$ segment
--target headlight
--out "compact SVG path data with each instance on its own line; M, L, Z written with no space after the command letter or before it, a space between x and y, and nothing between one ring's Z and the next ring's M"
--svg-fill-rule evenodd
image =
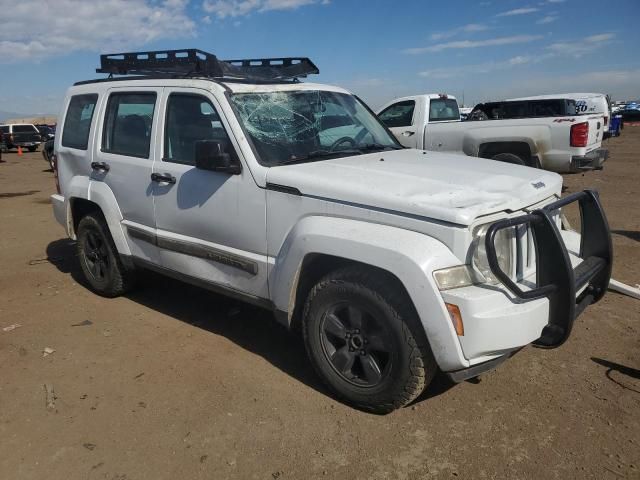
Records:
M495 241L494 244L499 266L504 273L511 276L513 267L513 248L515 236L515 228L506 228L498 231L494 237ZM481 274L487 283L494 284L500 283L494 275L489 266L486 250L485 238L489 225L485 225L476 230L474 237L474 247L473 263L475 267Z
M434 279L440 291L486 283L498 285L499 281L494 275L489 266L486 251L486 233L490 224L482 226L475 230L473 243L471 247L473 251L472 265L461 265L438 270L433 272ZM509 276L513 275L515 248L515 227L498 230L494 238L494 242L498 263L502 271Z
M435 271L433 273L434 279L440 291L456 288L459 288L484 282L483 279L468 265L461 265Z

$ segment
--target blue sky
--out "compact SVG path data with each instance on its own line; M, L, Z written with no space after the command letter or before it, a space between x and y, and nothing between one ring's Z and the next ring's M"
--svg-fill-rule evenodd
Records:
M512 0L431 2L424 0L181 0L98 0L92 2L71 0L0 0L0 111L27 113L57 113L67 87L75 81L97 77L98 53L196 47L216 54L221 58L310 56L322 71L313 81L341 85L355 92L374 108L397 96L430 92L449 92L471 105L479 101L546 93L596 91L610 94L616 99L640 98L640 0L595 1L589 0Z

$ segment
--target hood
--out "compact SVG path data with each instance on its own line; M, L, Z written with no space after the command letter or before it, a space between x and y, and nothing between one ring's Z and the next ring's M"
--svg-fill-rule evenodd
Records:
M561 191L562 179L560 175L542 170L457 154L449 154L406 149L269 168L267 175L267 183L296 188L304 195L335 201L409 214L462 225L470 225L477 217L503 211L515 211L537 203Z

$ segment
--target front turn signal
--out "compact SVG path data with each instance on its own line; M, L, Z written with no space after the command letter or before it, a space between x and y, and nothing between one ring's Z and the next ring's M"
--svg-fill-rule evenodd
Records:
M460 310L458 306L453 304L445 303L448 312L455 330L458 336L464 336L464 327L462 318Z

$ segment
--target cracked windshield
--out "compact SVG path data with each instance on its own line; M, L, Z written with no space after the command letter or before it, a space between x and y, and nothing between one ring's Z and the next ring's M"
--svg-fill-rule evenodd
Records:
M370 153L376 151L401 148L395 140L372 114L353 95L324 91L293 91L287 92L248 93L234 94L232 100L239 113L240 120L251 139L257 151L260 163L267 166L274 166Z

